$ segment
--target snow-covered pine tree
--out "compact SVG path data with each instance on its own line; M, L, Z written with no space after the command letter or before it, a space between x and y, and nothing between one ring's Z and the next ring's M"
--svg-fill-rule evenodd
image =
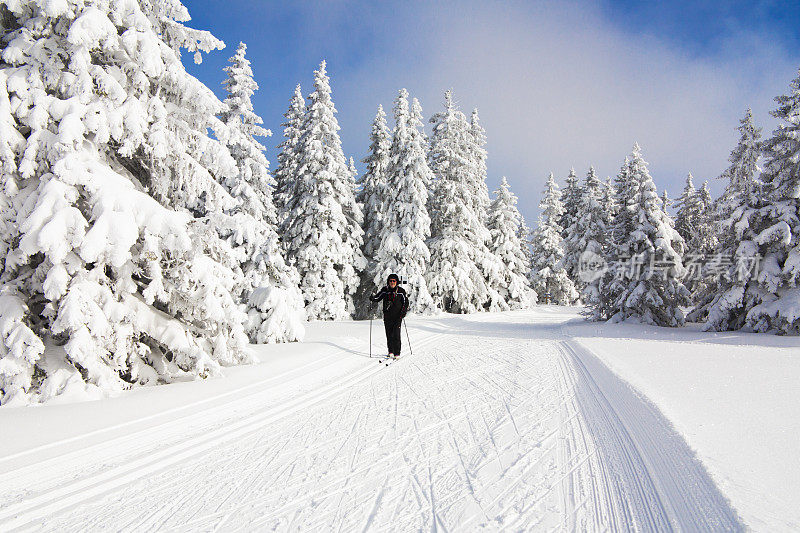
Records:
M716 252L719 244L718 229L715 224L714 203L706 179L697 194L700 203L701 209L696 236L689 244L689 249L707 255Z
M520 225L517 233L517 237L520 241L525 259L525 263L527 270L524 274L528 281L527 301L532 305L537 303L539 299L538 294L532 289L533 266L532 240L534 236L533 232L528 225L523 215L520 212Z
M698 192L698 196L703 207L703 211L707 213L713 211L714 203L709 189L709 185L708 180L704 180L703 184Z
M367 301L357 300L361 279L367 267L367 263L362 251L363 247L363 208L356 199L358 174L353 157L349 158L347 179L344 198L342 203L345 216L352 226L353 230L344 235L345 249L352 251L352 263L343 265L343 279L347 280L347 289L348 293L347 304L348 315L355 317L357 304L359 308L369 307Z
M470 131L472 143L471 151L473 163L472 166L473 173L472 177L475 193L472 200L476 203L474 207L479 214L486 214L491 203L489 196L488 186L486 182L487 176L487 152L485 148L487 141L486 133L480 122L479 114L477 109L473 109L470 119Z
M705 182L705 192L694 187L692 174L689 172L682 195L676 201L677 209L675 223L675 228L684 239L689 253L687 257L690 265L695 265L694 269L688 273L685 284L691 295L694 303L704 298L701 296L709 282L701 269L697 271L696 266L707 264L714 259L709 255L715 251L717 243L713 221L711 215L711 198Z
M638 189L638 185L632 178L629 170L630 160L627 156L619 172L615 177L613 183L613 200L615 208L613 219L611 238L613 245L610 250L611 255L610 259L615 260L618 253L628 254L627 250L622 250L618 248L626 242L626 238L633 229L633 207Z
M742 200L754 207L764 201L764 184L761 178L761 169L758 162L763 152L762 129L755 126L753 122L752 111L748 108L737 129L740 133L740 138L729 158L730 166L721 174L719 178L727 181L726 187L721 196L716 203L717 219L728 217L741 206Z
M240 42L235 55L228 59L230 65L222 69L228 74L223 84L228 94L224 101L225 106L218 118L228 127L227 145L239 171L229 178L222 184L252 212L261 211L264 219L270 223L275 224L275 214L270 192L274 183L268 171L268 162L264 153L265 148L254 137L270 137L272 132L262 127L263 119L255 113L251 99L258 87L254 79L249 60L245 57L247 48L244 42Z
M685 272L681 259L684 248L684 241L674 228L669 216L664 212L654 183L647 169L647 163L643 160L639 146L635 144L627 166L620 179L620 198L628 211L623 221L618 213L616 224L632 223L632 232L625 234L619 231L613 233L625 239L612 244L615 249L612 256L616 261L598 284L598 298L589 303L593 319L611 319L618 321L633 318L645 323L666 326L680 326L685 322L681 307L689 304L689 293L680 280Z
M758 162L762 152L761 129L754 126L751 109L747 109L739 125L740 138L729 158L731 164L719 178L727 180L726 188L716 203L715 217L719 230L719 257L730 261L729 268L713 277L704 292L698 296L697 304L689 315L689 320L705 320L704 330L739 330L745 325L748 311L763 301L764 294L751 270L758 268L760 249L757 239L759 233L764 227L765 208L767 204L763 189Z
M501 260L502 270L498 277L501 282L493 287L503 298L501 307L508 309L521 309L528 308L531 303L529 299L530 283L528 277L531 267L524 249L525 245L519 238L519 232L522 222L522 218L516 206L517 198L511 191L505 177L503 177L499 188L495 193L495 199L490 207L488 216L489 220L488 226L491 237L491 244L490 251Z
M580 216L580 210L584 191L583 191L573 167L565 180L566 184L562 197L563 199L564 211L560 223L562 227L562 235L565 248L564 267L578 289L580 294L580 289L582 283L578 276L578 268L579 258L582 251L575 248L576 240L572 238L571 232L576 221Z
M603 184L601 204L610 221L613 221L618 209L615 198L615 189L612 180L608 176L606 180Z
M379 244L379 232L383 225L383 218L385 211L387 173L390 163L390 155L391 141L390 134L386 121L386 114L380 104L377 113L373 121L370 139L369 155L362 161L366 166L366 171L359 181L360 188L357 198L364 211L364 254L367 259L371 260Z
M359 180L357 199L362 208L364 219L363 225L364 235L363 252L367 265L362 274L357 298L358 302L365 301L367 295L374 294L379 287L372 281L376 266L375 254L380 244L380 232L383 227L386 208L387 175L390 163L391 140L383 107L379 104L377 113L373 121L370 137L369 155L362 160L366 167L366 171ZM377 308L362 306L356 308L356 317L377 316Z
M429 159L435 178L435 187L431 204L431 236L429 243L431 262L426 277L429 290L437 306L447 311L459 313L468 313L482 310L489 297L485 274L479 262L487 251L488 231L485 225L485 211L480 210L480 191L475 189L475 181L480 171L475 169L477 144L475 136L464 114L453 104L451 91L446 91L445 96L445 110L434 115L430 120L433 125Z
M224 83L228 95L220 118L229 130L227 144L239 172L228 177L223 183L232 196L241 202L222 216L211 217L220 234L238 252L242 278L235 295L248 307L248 334L252 342L263 343L301 340L304 333L302 322L305 316L303 299L298 287L299 276L295 268L287 265L281 255L276 228L277 219L272 197L273 180L268 171L269 163L264 154L265 149L254 137L271 135L270 131L261 127L263 120L254 111L251 99L258 87L254 79L250 63L246 58L246 44L240 43L235 55L229 59L230 65L224 69L228 76Z
M762 176L768 204L763 208L764 220L755 240L762 258L757 279L762 301L747 312L747 326L756 331L773 331L785 334L800 334L800 232L800 74L790 83L790 93L776 97L777 107L771 114L781 122L764 144L764 171Z
M582 196L581 185L573 167L565 179L566 184L562 194L562 201L564 208L564 213L558 223L562 227L563 235L565 241L569 237L567 233L569 229L575 221L578 216ZM572 276L572 269L568 265L568 271Z
M480 122L479 114L477 109L473 109L470 120L470 132L473 145L471 150L473 161L472 167L474 174L471 181L473 190L474 209L478 217L484 221L484 225L488 225L488 210L491 203L488 190L487 179L487 153L485 146L487 142L486 133ZM491 251L491 236L487 226L484 234L485 238L484 245L476 248L477 254L477 264L483 272L487 285L488 299L484 306L488 311L497 311L505 309L507 304L500 288L504 279L502 259Z
M473 168L475 172L472 181L472 186L476 193L473 198L475 210L488 226L488 211L491 204L489 197L489 188L486 182L487 175L486 164L486 132L481 124L477 109L473 109L470 119L470 131L472 139ZM489 298L484 307L490 311L499 311L505 309L507 304L500 288L503 281L503 260L491 251L491 236L487 228L485 245L478 248L478 265L483 272L486 281Z
M605 264L607 252L607 240L611 222L610 216L602 204L604 191L604 184L597 178L594 168L590 167L581 190L581 200L575 220L568 232L569 239L566 243L566 254L573 254L570 258L565 254L565 264L575 264L576 287L582 291L586 304L597 299L598 284L594 283L602 273L598 268L601 264Z
M696 237L703 210L699 195L693 183L693 175L689 173L681 196L677 199L676 204L675 228L682 237L687 244Z
M632 162L627 155L619 171L613 181L613 202L614 210L605 257L608 269L605 275L595 280L598 293L603 296L589 307L592 320L605 320L616 314L617 299L626 285L620 280L615 279L615 267L621 262L627 262L633 253L629 248L630 242L628 237L634 230L637 224L635 219L636 207L638 201L639 183L635 180L630 167Z
M273 194L273 202L275 206L279 232L282 236L287 226L288 215L294 207L293 201L298 197L295 188L299 154L299 145L306 113L306 106L301 90L301 86L298 84L290 101L289 107L284 114L285 121L282 125L284 129L284 141L279 145L280 151L277 156L278 164L275 171L275 184Z
M0 224L0 273L4 272L6 256L17 235L15 209L13 201L19 191L19 177L17 173L17 157L24 149L26 141L23 135L18 131L16 120L12 114L10 96L7 88L8 74L6 70L0 68L0 181ZM2 31L4 38L6 31Z
M540 302L561 305L569 305L578 299L578 293L563 266L564 246L559 221L563 215L564 209L561 200L561 193L552 173L550 173L540 206L541 212L536 229L533 233L532 243L532 288L539 297Z
M409 131L409 133L413 139L426 149L429 149L429 141L424 130L424 119L421 105L418 99L414 97L411 102L409 116L409 123L412 127Z
M175 0L152 3L53 3L19 2L4 5L0 89L2 185L13 212L12 233L2 240L10 244L0 281L0 404L43 401L60 394L94 394L214 372L221 365L246 361L245 316L230 294L238 275L225 263L232 254L229 246L214 235L206 239L207 214L232 208L237 203L219 183L238 171L225 145L207 134L210 128L219 140L227 138L227 128L215 117L224 107L211 91L186 72L179 58L183 47L200 59L200 52L223 47L211 34L182 26L189 17L184 5Z
M666 189L663 190L661 197L662 205L662 209L667 213L669 213L669 209L672 205L673 203L672 199L669 198L668 193Z
M380 243L375 253L375 261L372 273L373 286L382 286L388 274L394 273L409 284L408 291L411 304L410 311L416 313L430 313L436 310L424 276L430 259L430 253L426 241L430 235L430 218L427 211L428 191L433 176L426 159L427 155L421 120L421 106L415 101L416 112L409 112L408 91L401 89L395 102L394 112L395 124L390 151L390 161L387 173L386 193L384 197L385 212L379 234Z
M352 186L353 190L357 190L358 176L358 172L353 157L351 156L348 161L348 168L352 182ZM356 201L358 204L357 196L356 194ZM363 219L362 224L363 226Z
M690 268L684 282L691 295L693 304L706 300L710 291L715 289L717 275L707 269L695 269L696 265L713 264L720 259L717 255L719 244L719 229L714 210L714 204L708 186L708 182L704 181L700 189L696 191L696 198L699 209L696 219L696 230L690 239L686 241L687 247L687 253L684 257L684 265ZM690 313L689 319L691 320L695 317Z
M354 180L342 150L336 113L326 69L326 61L315 72L314 91L310 96L298 146L291 208L286 217L282 234L289 258L298 270L301 278L300 287L305 300L308 318L314 320L342 319L348 317L354 310L353 296L358 288L360 271L366 266L361 249L363 240L362 213L355 199Z

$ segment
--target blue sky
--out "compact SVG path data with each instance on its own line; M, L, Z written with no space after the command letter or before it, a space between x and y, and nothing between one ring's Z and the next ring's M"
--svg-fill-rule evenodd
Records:
M309 94L314 69L326 58L346 155L359 160L366 155L370 123L380 102L391 116L391 106L398 89L404 87L421 100L426 118L440 109L444 90L451 88L465 113L477 106L489 138L489 186L492 191L504 174L520 198L520 207L530 224L534 224L540 192L549 171L562 180L572 166L581 177L592 163L602 177L614 175L635 141L639 142L658 186L676 198L689 171L698 184L708 178L715 192L723 185L714 179L725 167L727 157L736 140L738 121L747 107L752 107L757 122L768 132L775 126L768 113L775 95L784 93L800 68L800 2L634 2L630 1L494 2L485 1L438 2L291 2L183 0L193 18L189 26L207 30L226 42L227 48L205 56L202 65L193 65L188 54L185 62L191 72L222 96L223 68L240 40L246 42L259 90L254 99L255 108L275 135L265 141L273 165L280 140L282 115L297 82Z

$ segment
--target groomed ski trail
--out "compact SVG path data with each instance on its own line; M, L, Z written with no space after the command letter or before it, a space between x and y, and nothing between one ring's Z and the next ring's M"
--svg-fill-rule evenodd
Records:
M575 467L565 481L562 494L566 499L564 529L577 530L712 531L741 531L745 529L739 517L686 443L654 405L617 376L586 348L576 341L566 340L560 346L564 354L563 377L574 393L570 406L576 414L570 421L570 431L564 436L569 452L564 455ZM595 509L586 509L586 504L593 504Z
M387 367L366 359L360 368L314 389L276 398L259 389L169 422L154 423L81 450L52 445L47 458L4 472L0 500L0 530L82 531L86 530L237 531L267 530L344 531L589 530L741 530L741 523L692 453L655 408L600 363L593 355L562 333L563 316L538 312L411 319L414 356L406 354Z

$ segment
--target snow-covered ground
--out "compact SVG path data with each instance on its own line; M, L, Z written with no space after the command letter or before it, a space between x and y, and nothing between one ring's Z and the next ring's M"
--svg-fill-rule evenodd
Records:
M800 428L794 409L800 402L800 341L794 338L584 323L573 309L542 306L532 311L414 318L407 322L414 352L387 367L368 359L369 321L311 323L307 343L256 347L262 364L228 369L224 378L136 390L111 399L91 402L0 409L0 530L307 530L597 530L640 529L727 530L790 530L800 528L800 463L793 452ZM373 323L374 352L382 346L382 324Z
M747 525L761 531L800 531L800 460L797 455L800 436L800 338L736 332L710 333L699 331L696 326L683 329L657 328L634 325L575 323L565 329L568 334L599 357L610 369L646 395L660 410L695 451L722 491L732 502Z

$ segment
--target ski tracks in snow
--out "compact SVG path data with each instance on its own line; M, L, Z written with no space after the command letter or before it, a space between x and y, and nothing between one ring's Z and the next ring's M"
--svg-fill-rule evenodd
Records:
M581 501L585 499L597 504L593 512L570 500L575 516L582 517L577 529L595 529L665 531L743 531L744 527L738 515L721 493L691 449L654 405L617 376L586 348L574 341L563 341L562 346L565 357L564 378L575 390L573 405L582 416L574 418L573 427L566 439L569 447L587 455L584 465L570 474L570 487L576 486L580 489L567 491L570 499L575 491Z
M190 435L156 426L90 448L83 453L73 452L10 472L1 496L0 529L217 531L262 530L348 531L583 530L740 529L739 521L688 448L655 409L576 343L564 338L556 322L535 322L516 316L517 322L485 322L443 321L426 336L419 333L413 356L407 355L388 367L372 362L317 389L260 405L258 394L249 399L246 408L205 410L205 422Z

